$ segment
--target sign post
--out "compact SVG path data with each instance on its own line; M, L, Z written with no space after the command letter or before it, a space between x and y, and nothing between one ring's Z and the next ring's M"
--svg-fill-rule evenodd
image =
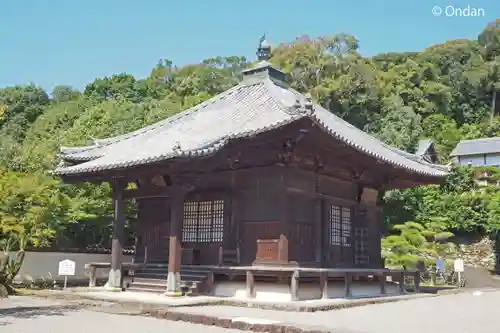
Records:
M59 262L58 271L58 275L60 276L64 276L64 289L68 288L67 287L67 277L70 276L74 276L75 274L75 262L68 259Z
M461 285L461 275L464 271L464 264L463 259L459 258L456 258L454 262L454 270L457 274L458 280L458 286L460 289Z

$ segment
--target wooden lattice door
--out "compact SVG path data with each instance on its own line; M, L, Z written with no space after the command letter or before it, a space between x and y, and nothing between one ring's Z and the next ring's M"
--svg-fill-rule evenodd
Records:
M327 236L325 240L325 251L324 262L327 267L334 267L351 266L353 262L352 220L353 214L351 208L332 204L327 204L324 213L325 222L323 227Z

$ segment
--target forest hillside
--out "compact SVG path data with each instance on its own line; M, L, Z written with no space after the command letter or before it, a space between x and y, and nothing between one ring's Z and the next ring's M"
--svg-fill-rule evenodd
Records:
M109 189L106 185L65 185L48 173L58 164L58 147L86 145L94 138L104 138L125 133L157 121L203 101L229 88L238 82L241 70L250 64L245 58L237 56L219 56L196 64L179 67L167 59L160 60L147 78L137 78L124 73L96 79L81 91L62 85L49 92L34 84L0 88L0 238L16 231L24 231L29 235L33 246L84 246L91 243L108 247L112 210ZM345 120L395 146L413 153L420 138L430 138L435 141L442 163L447 163L449 153L460 139L500 136L500 19L486 27L475 40L451 40L418 52L385 53L368 58L359 55L359 41L353 36L343 34L319 37L303 36L292 42L278 45L274 48L271 62L289 72L293 87L302 92L310 92L315 100ZM483 232L496 234L500 227L500 194L497 187L477 192L468 170L457 169L444 184L388 193L386 197L385 220L387 226L408 221L423 222L438 219L445 228L460 232ZM134 223L134 214L131 207L128 220L129 226Z

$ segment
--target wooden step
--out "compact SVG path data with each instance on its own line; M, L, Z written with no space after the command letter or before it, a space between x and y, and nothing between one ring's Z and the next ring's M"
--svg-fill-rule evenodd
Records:
M166 281L161 280L147 279L141 279L138 281L134 279L134 281L129 284L128 290L140 290L151 291L155 290L158 292L165 292L166 290L166 285L167 287Z
M199 267L194 266L192 267L181 266L180 272L194 272L203 273L207 274L211 270L209 268ZM168 272L168 265L158 264L145 264L147 265L143 266L143 270L160 271Z
M138 287L131 286L126 289L127 291L136 292L145 292L158 294L162 294L166 292L166 288L161 289L163 290Z
M151 271L147 270L149 271L143 271L135 273L134 276L136 278L155 279L160 280L166 280L168 277L168 273L164 272L158 273L160 272ZM187 272L181 272L181 280L186 280L190 281L195 280L204 280L207 278L208 274L199 273L193 272L195 273Z
M134 277L151 279L164 280L166 280L168 276L169 275L165 272L163 273L159 273L147 271L143 271L135 273Z
M154 285L138 283L133 282L127 287L126 291L145 292L157 293L161 294L166 292L166 285ZM180 288L183 295L190 296L195 296L199 295L199 286L200 282L196 282L194 283L181 283Z
M158 279L134 276L133 282L145 283L158 284L163 284L165 287L167 283L167 279Z
M149 262L145 264L144 268L147 269L163 269L168 270L168 263L153 263Z
M163 293L166 291L167 281L167 274L163 273L164 274L141 272L135 275L133 281L128 284L127 291L146 292ZM198 296L202 290L207 277L207 273L199 273L185 272L181 274L180 288L182 293L187 296Z

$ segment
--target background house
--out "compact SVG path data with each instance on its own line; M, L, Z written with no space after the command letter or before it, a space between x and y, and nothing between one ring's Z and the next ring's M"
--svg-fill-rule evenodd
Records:
M462 165L477 167L500 167L500 137L494 137L492 138L486 138L471 140L466 140L460 141L450 155L453 162ZM489 179L491 175L491 171L484 169L486 170L479 170L477 175L479 183L485 185L490 184ZM493 182L498 184L498 180Z
M487 138L471 140L464 140L460 141L450 155L454 162L462 165L481 166L493 166L500 167L500 137L495 137L491 138Z

